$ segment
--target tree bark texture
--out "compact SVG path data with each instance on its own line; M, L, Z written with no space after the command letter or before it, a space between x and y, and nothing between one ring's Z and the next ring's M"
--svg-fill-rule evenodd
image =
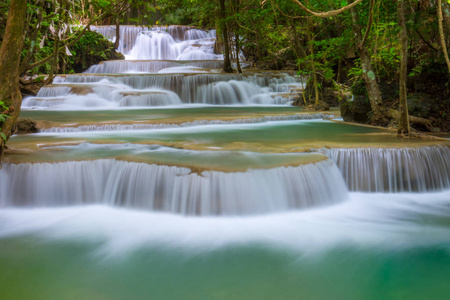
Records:
M384 109L380 90L379 85L376 78L370 55L365 45L363 37L361 28L359 24L359 18L358 13L354 7L351 10L353 31L354 31L358 45L357 46L361 61L362 75L367 90L371 108L373 116L372 120L376 122L383 119L384 115L383 111ZM348 3L352 3L352 0L348 0Z
M238 73L242 73L239 56L240 52L240 45L239 40L240 36L238 32L238 27L237 16L236 18L236 23L235 42L236 59L237 65L237 69ZM234 9L235 14L239 14L240 6L240 0L235 0L231 2L233 3Z
M314 58L314 56L313 33L312 35L313 29L312 18L308 16L307 21L307 32L308 46L309 54L311 58L310 61L310 65L312 77L313 83L312 81L314 92L314 105L318 105L320 101L320 97L318 85L317 75Z
M401 60L400 68L399 81L399 111L400 115L398 127L398 134L404 134L409 135L410 131L409 118L408 114L407 99L407 71L408 51L407 53L408 43L407 29L406 27L404 5L404 0L397 0L397 11L400 28L399 36Z
M23 45L24 35L24 27L26 18L27 0L11 0L8 18L2 44L0 50L0 100L4 102L6 106L9 106L9 116L3 124L0 124L1 128L1 132L5 134L8 139L11 134L12 128L20 112L22 97L18 87L19 79L19 70L21 50ZM5 141L0 138L0 164L2 159Z
M114 48L117 50L119 48L120 42L120 20L118 17L116 20L116 39L114 44Z
M448 69L448 70L450 74L450 61L447 48L446 46L444 29L443 24L443 19L442 2L441 0L437 0L437 7L438 23L439 33L441 46L442 50Z

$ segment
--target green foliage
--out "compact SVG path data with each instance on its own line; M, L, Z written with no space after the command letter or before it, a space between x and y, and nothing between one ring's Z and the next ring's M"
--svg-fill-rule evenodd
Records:
M1 127L2 123L6 121L7 118L11 118L6 114L1 113L5 111L9 108L7 107L3 101L0 101L0 131L1 131ZM7 138L5 134L1 132L0 132L0 136L6 143Z
M91 31L87 31L76 44L72 46L70 50L73 56L67 56L66 65L66 72L69 73L77 72L81 72L88 68L90 65L99 63L101 61L112 59L115 53L113 44L100 34L96 32Z

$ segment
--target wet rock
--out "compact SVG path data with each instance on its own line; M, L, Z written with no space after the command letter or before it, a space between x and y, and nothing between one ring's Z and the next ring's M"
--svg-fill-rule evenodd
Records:
M369 120L369 114L371 110L370 104L368 98L365 96L354 96L354 97L340 102L340 106L341 115L344 121L351 122L353 121L363 123L367 123Z
M323 94L323 102L324 102L330 106L332 107L336 107L339 106L339 102L338 93L334 87L325 87L324 86L322 96Z
M17 130L18 135L19 134L32 133L37 133L39 130L37 124L34 120L26 118L22 119L18 119L18 120L15 125Z
M314 105L314 110L319 111L327 111L331 108L330 107L327 103L323 101L319 101L319 103Z

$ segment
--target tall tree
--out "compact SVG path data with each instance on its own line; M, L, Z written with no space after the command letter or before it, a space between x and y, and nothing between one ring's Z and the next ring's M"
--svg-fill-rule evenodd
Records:
M440 41L442 50L448 69L448 70L450 74L450 61L448 51L446 46L444 29L443 22L444 18L442 9L443 5L441 0L437 0L437 6L438 24ZM449 11L445 13L450 16L450 11Z
M229 73L233 72L233 70L231 66L230 55L230 51L228 34L228 30L226 22L226 17L225 0L219 0L220 6L220 18L221 18L220 22L222 34L223 43L224 47L224 64L223 71Z
M8 107L6 111L0 112L0 114L9 115L0 125L1 129L0 148L0 164L2 160L6 141L9 137L14 123L19 115L22 97L18 87L19 73L19 68L21 51L25 35L24 29L25 25L27 5L27 0L11 0L8 18L5 31L0 49L0 100Z
M356 37L357 50L361 60L362 76L365 83L370 103L373 116L372 117L372 122L378 123L384 119L384 109L379 85L376 78L371 56L367 48L366 42L372 25L373 0L371 0L371 4L369 13L370 15L368 22L367 27L363 36L359 20L359 15L355 7L351 7L352 23L353 30ZM349 5L350 4L354 3L353 0L348 0Z
M407 103L407 73L408 51L408 40L406 24L405 19L405 15L404 0L397 0L397 10L398 18L400 29L399 35L401 60L400 65L399 88L399 116L398 133L401 134L408 135L410 132L409 119Z

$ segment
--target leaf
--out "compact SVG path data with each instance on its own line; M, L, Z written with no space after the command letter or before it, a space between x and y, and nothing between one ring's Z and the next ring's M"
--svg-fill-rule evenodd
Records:
M72 56L72 54L67 46L65 46L65 51L67 56Z
M51 25L50 23L49 30L52 35L55 35L55 30L53 26L53 21Z
M6 135L2 132L0 132L0 136L6 143L7 139Z
M40 48L42 49L44 46L44 44L46 36L44 36L41 41L39 45Z

